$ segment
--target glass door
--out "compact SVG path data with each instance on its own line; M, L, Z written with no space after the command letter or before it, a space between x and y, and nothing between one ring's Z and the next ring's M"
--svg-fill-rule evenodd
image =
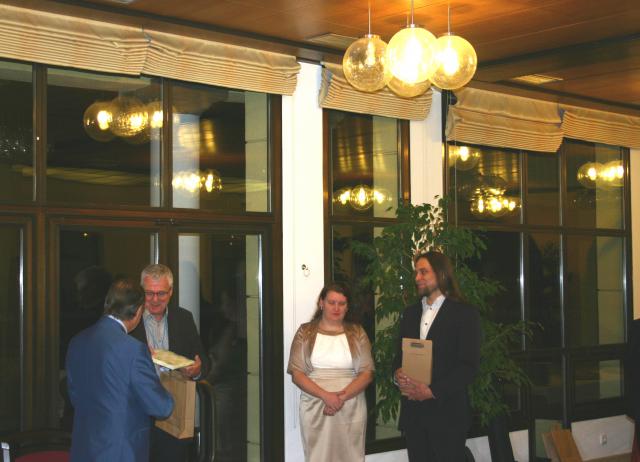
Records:
M259 461L261 457L261 346L263 238L260 234L213 231L178 231L177 236L175 279L177 301L180 306L191 311L198 327L203 345L211 361L212 368L204 379L212 385L214 398L214 422L213 437L216 461Z

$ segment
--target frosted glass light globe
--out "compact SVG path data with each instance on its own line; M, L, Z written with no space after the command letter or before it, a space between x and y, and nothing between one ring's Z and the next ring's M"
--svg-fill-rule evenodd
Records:
M432 83L440 88L448 90L452 90L460 88L468 83L472 78L475 73L477 66L477 56L475 51L471 44L461 37L450 34L445 34L437 39L434 46L434 57L433 64L434 72L430 78Z
M114 134L110 130L113 119L112 107L109 102L101 101L97 101L90 105L85 111L83 115L83 126L86 133L96 141L105 142L109 141L114 138Z
M591 189L595 189L597 185L598 179L601 174L603 167L601 163L595 162L589 162L582 165L578 170L577 175L577 179L580 184L586 188Z
M119 96L112 101L114 109L113 114L113 121L111 129L115 135L122 137L132 137L147 129L148 125L148 114L145 106L138 98L131 96Z
M423 94L430 88L431 84L429 80L412 84L407 83L395 77L393 77L387 85L392 92L401 97L406 98L413 98L419 96Z
M391 73L386 63L387 59L386 53L387 45L378 35L368 34L352 43L346 51L343 58L343 71L347 80L352 86L361 91L368 92L374 92L384 88L391 78Z
M436 40L434 35L430 32L423 28L418 27L412 24L396 33L391 39L387 48L388 65L393 76L409 84L414 84L428 80L433 73L433 46Z

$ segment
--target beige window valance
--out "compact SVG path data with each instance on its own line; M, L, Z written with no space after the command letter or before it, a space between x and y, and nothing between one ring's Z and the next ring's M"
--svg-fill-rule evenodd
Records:
M4 5L0 5L0 56L7 58L97 71L139 75L144 64L148 42L140 28L129 27Z
M5 5L0 5L0 57L89 70L134 75L146 74L226 87L261 92L291 95L296 88L297 74L300 67L294 56L285 55L149 30L96 21Z
M399 97L386 88L376 93L367 93L356 90L347 82L340 65L325 63L322 72L322 82L319 97L320 106L324 108L409 120L423 120L428 116L431 105L432 94L430 89L421 96L411 99L407 99Z
M468 143L543 152L556 152L562 142L563 135L558 104L521 97L508 95L470 88L465 88L455 92L457 103L449 108L447 119L446 132L447 139Z
M640 148L640 118L626 115L618 114L566 105L561 106L563 114L562 129L565 137L618 146L623 146L631 148Z

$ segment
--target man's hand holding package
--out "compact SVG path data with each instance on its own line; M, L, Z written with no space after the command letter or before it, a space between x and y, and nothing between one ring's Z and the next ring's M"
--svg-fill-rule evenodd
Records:
M406 397L410 400L418 401L422 401L435 398L429 386L423 383L414 380L404 374L401 368L398 368L395 373L395 381L402 395Z

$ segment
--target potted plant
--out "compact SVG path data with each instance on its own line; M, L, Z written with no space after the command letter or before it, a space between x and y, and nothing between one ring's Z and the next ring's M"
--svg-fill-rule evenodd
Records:
M528 326L523 322L507 325L492 321L489 300L501 290L500 284L475 273L466 265L468 260L479 256L486 248L484 242L470 230L452 225L446 219L445 213L447 201L441 198L436 206L429 204L400 206L397 210L397 222L384 228L380 236L376 237L371 244L353 241L352 248L355 254L367 261L367 269L362 283L376 294L375 311L376 333L374 351L376 370L377 413L385 421L395 420L399 410L400 394L393 381L392 361L396 351L397 320L405 307L417 299L413 273L413 258L416 252L437 249L449 256L453 262L462 293L468 302L478 307L480 311L483 334L480 369L477 378L469 390L471 404L483 427L490 428L495 419L505 415L509 411L501 393L502 383L510 383L520 387L529 381L521 367L515 362L510 353L523 334L528 334Z

